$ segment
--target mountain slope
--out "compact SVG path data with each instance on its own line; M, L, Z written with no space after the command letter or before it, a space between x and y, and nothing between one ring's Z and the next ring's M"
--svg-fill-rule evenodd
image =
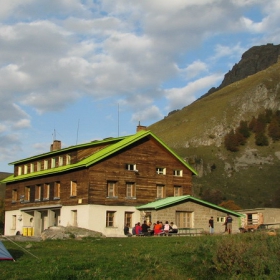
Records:
M236 153L229 152L224 147L223 141L225 136L231 129L235 129L241 120L250 121L253 116L257 116L266 109L280 110L280 61L268 68L237 82L231 84L197 101L177 112L150 126L149 129L158 136L183 157L187 159L200 174L194 180L194 195L199 196L205 194L207 189L215 190L225 199L231 199L241 206L246 207L276 206L275 198L280 189L278 184L280 177L280 144L270 141L269 147L259 147L254 144L254 136L252 135L247 144Z
M253 75L271 66L277 62L279 58L280 52L280 45L266 44L267 45L255 46L246 51L242 56L240 61L236 64L233 67L229 72L225 74L224 79L221 84L218 88L212 87L205 95L200 98L202 98L229 85L233 83L241 80L249 76L249 75Z

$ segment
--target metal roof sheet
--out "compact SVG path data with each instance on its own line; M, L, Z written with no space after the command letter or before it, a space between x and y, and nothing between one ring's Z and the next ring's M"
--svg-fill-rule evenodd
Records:
M219 206L200 199L194 197L190 195L183 195L185 196L169 197L165 198L137 207L138 210L157 210L168 207L172 206L172 205L185 202L190 201L201 204L208 207L213 208L220 211L231 214L235 216L239 217L243 216L243 214L235 212L235 211L224 208Z
M6 178L2 182L4 183L33 178L48 175L65 172L71 170L79 168L85 168L90 166L113 154L134 143L146 137L152 137L164 147L186 167L194 174L197 175L197 172L171 149L163 142L150 131L140 131L136 133L136 134L124 137L110 139L113 143L103 148L89 156L76 163L48 169L26 174L21 175L17 176L12 175ZM41 157L54 154L50 152L39 156ZM18 163L26 161L27 159L15 162ZM39 155L33 158L38 159ZM81 145L76 146L81 148ZM65 148L64 151L68 151ZM32 158L28 158L28 160L32 159ZM92 145L96 144L94 142Z

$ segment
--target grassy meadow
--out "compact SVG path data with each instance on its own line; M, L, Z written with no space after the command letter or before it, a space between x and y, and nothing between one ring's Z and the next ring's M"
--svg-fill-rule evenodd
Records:
M191 237L143 237L121 238L88 238L80 240L54 240L35 242L18 242L2 241L17 262L5 261L0 262L1 279L18 280L46 279L52 280L57 279L61 280L96 279L132 279L136 280L145 279L161 280L170 279L268 279L280 279L280 235L274 236L269 236L263 233L249 233L248 234L222 235ZM26 249L20 249L16 244Z

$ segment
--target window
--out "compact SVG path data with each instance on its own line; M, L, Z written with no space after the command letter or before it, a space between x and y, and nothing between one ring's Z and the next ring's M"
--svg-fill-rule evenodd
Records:
M54 183L54 199L59 199L60 197L60 182L58 181Z
M166 173L166 168L158 167L156 169L156 173L158 174L165 175Z
M115 197L117 196L116 187L116 182L113 182L111 181L107 183L107 196L110 197Z
M31 163L30 166L30 173L33 173L34 171L34 163Z
M76 196L77 196L77 182L75 181L71 181L71 186L70 195L71 197Z
M77 222L77 210L73 210L71 211L72 217L72 226L73 226L77 227L78 223Z
M25 186L24 200L26 201L30 201L30 188L28 185L26 188Z
M58 164L59 166L63 166L63 157L61 155L59 158Z
M44 170L48 169L48 160L44 160Z
M124 225L127 225L127 223L129 227L132 227L132 218L133 212L125 212L125 216Z
M12 202L16 202L18 198L18 196L17 189L13 189L12 192Z
M22 167L20 165L18 168L18 175L22 175Z
M66 155L66 165L69 165L71 162L71 156L70 155Z
M24 174L27 174L28 172L28 166L26 165L24 165Z
M48 184L47 182L45 185L44 183L43 192L43 200L49 200L50 186L49 182Z
M136 168L136 164L126 164L126 169L132 171L138 170Z
M136 188L135 183L129 182L130 183L126 183L126 197L129 198L136 198Z
M106 227L114 227L114 220L115 212L113 211L107 211L106 214Z
M56 162L55 158L52 158L51 161L51 168L55 168L55 164Z
M37 171L41 171L41 162L38 161L37 164Z
M226 219L226 217L217 217L217 222L220 223L224 223Z
M182 187L180 186L174 186L174 196L181 196L182 194Z
M193 226L193 212L181 211L177 211L176 214L176 223L179 228L192 228Z
M41 199L41 185L36 185L35 188L35 201L40 201Z
M12 219L11 229L14 230L16 229L16 215L14 215L13 214Z
M173 175L176 176L182 176L183 175L183 171L181 170L173 170Z
M155 186L157 187L157 197L158 199L166 197L165 196L165 186L163 185L159 185Z

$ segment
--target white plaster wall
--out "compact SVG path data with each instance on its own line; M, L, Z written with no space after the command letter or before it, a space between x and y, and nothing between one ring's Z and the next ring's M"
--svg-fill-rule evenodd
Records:
M123 231L124 225L125 212L133 212L132 219L132 225L140 221L140 213L135 207L119 206L90 205L77 205L75 206L63 206L61 209L61 219L59 225L63 226L67 226L72 225L72 211L75 210L77 211L77 226L80 227L85 228L99 232L103 233L106 237L124 237ZM106 211L115 211L114 221L115 227L106 227Z
M4 235L15 235L17 231L20 231L22 234L23 222L23 218L20 222L19 218L22 218L22 214L21 211L17 210L13 210L15 211L6 211L5 214L5 222ZM13 228L13 216L16 215L16 226L17 227Z

